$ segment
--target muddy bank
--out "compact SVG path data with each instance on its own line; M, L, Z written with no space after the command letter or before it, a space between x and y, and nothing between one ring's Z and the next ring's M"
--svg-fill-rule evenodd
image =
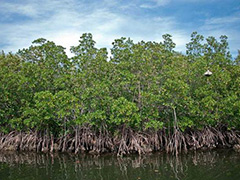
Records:
M221 148L230 148L237 147L240 143L240 131L236 130L229 130L225 127L220 127L216 128L210 127L206 127L201 130L188 129L183 132L175 129L172 133L166 130L138 132L128 128L124 128L114 135L108 131L102 132L95 131L87 127L82 127L73 133L60 137L54 137L46 132L21 132L13 131L8 134L0 133L0 150L5 151L21 151L44 152L60 152L83 153L97 154L110 153L115 153L119 156L127 154L136 153L140 155L152 152L161 151L165 151L168 153L176 154L190 150Z

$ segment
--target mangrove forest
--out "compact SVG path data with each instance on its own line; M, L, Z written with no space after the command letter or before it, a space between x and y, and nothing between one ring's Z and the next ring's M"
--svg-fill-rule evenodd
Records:
M186 52L177 52L171 35L167 34L162 36L162 42L135 42L129 38L122 38L114 40L109 54L107 48L97 48L91 33L85 33L80 37L79 44L70 48L73 57L68 57L63 47L43 38L35 40L30 47L22 49L15 53L0 53L0 150L5 150L43 152L64 152L100 154L105 153L114 153L120 156L131 153L145 154L150 152L163 151L174 154L178 154L190 150L240 147L240 50L238 56L233 58L230 52L227 37L223 35L218 38L210 36L206 38L194 31L190 38L190 42L186 44Z

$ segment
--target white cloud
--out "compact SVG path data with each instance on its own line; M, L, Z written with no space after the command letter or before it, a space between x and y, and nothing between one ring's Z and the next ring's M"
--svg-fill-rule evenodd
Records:
M28 16L35 17L38 13L34 7L33 8L32 4L27 4L23 5L19 4L15 4L7 2L2 2L0 6L0 10L5 13L8 14L13 13L17 13Z
M239 23L240 21L240 15L238 14L236 15L221 17L216 17L208 19L205 22L205 26L212 26L212 27L221 25L222 26L228 25L234 23Z
M156 6L151 4L141 4L140 7L141 8L149 9L156 8Z
M237 49L239 49L240 40L239 38L240 18L240 14L238 13L237 13L230 16L216 17L210 18L205 20L204 25L199 28L201 34L202 32L206 37L209 36L219 37L222 35L227 35L230 48L231 53L232 52L234 58L237 54Z
M150 0L146 2L145 2L141 4L140 3L140 8L144 8L149 9L157 8L163 6L165 6L171 3L209 3L218 1L222 1L220 0Z
M144 8L149 9L156 8L162 6L164 6L170 3L172 1L170 0L151 0L146 3L141 4L140 7L140 8Z
M26 21L22 23L4 24L0 25L3 29L0 33L2 40L10 43L4 47L4 51L17 51L19 48L28 47L33 40L42 37L53 41L67 48L68 56L70 46L78 44L78 40L82 33L89 32L93 34L93 37L96 42L98 47L111 47L111 42L115 39L123 36L130 37L136 41L144 40L148 41L151 40L160 41L162 34L169 33L177 37L177 40L185 37L181 31L173 31L176 24L175 19L171 17L139 18L130 16L126 14L115 12L113 8L107 8L105 4L101 5L97 4L91 4L77 3L77 1L73 1L71 3L54 1L41 0L43 1L33 1L33 3L28 2L25 4L7 4L7 6L12 7L20 6L16 9L9 9L8 13L13 12L29 16L31 20ZM32 11L27 14L23 9L25 5L32 8ZM108 0L104 2L111 6L116 2L112 0ZM180 44L183 41L179 41Z
M169 3L170 3L171 0L152 0L155 1L158 6L163 6Z
M11 3L6 3L0 4L0 8L1 12L10 16L14 13L21 14L30 18L26 21L1 24L1 28L0 35L1 41L5 43L3 48L6 52L11 51L15 52L20 48L28 47L34 39L42 37L52 41L67 48L68 55L70 55L69 46L77 45L79 38L83 33L88 32L92 33L94 39L97 43L97 47L105 47L110 48L113 40L122 37L129 37L135 41L135 42L143 40L148 41L162 41L162 35L168 33L173 35L173 40L176 44L176 50L184 52L185 50L185 44L189 41L191 31L195 31L196 29L190 30L183 26L181 27L175 17L167 16L132 16L131 13L136 5L132 3L120 4L119 1L113 0L104 0L102 4L96 3L86 3L75 0L66 0L62 1L52 0L36 0L32 1L28 0L21 4ZM224 34L229 35L229 40L231 43L231 48L238 48L239 40L237 40L239 36L238 30L229 28L229 24L239 24L239 16L236 14L233 16L207 19L202 27L195 27L206 36L210 35L217 36ZM160 1L152 0L152 3L158 4L158 6L166 4L170 2L170 0ZM9 7L8 10L2 11L5 7ZM31 9L28 13L27 9Z

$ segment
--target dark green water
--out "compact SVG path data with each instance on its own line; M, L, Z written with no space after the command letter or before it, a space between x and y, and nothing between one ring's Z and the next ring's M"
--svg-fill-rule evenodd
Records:
M162 180L169 180L173 179L188 180L240 180L240 154L229 150L223 150L219 151L197 152L192 152L185 155L181 155L177 157L161 153L140 157L135 155L119 158L113 155L96 156L86 155L82 155L54 154L18 153L0 153L0 180L75 180L73 179L89 180L153 180L157 179Z

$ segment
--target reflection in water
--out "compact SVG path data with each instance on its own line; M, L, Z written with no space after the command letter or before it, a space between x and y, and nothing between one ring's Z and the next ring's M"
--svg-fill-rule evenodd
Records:
M94 156L90 155L57 154L18 153L12 152L0 153L0 179L45 179L102 179L106 180L115 179L127 180L138 179L214 179L240 179L240 155L232 151L223 150L221 151L194 152L178 156L174 156L158 153L150 155L142 156L133 155L121 158L111 155Z

